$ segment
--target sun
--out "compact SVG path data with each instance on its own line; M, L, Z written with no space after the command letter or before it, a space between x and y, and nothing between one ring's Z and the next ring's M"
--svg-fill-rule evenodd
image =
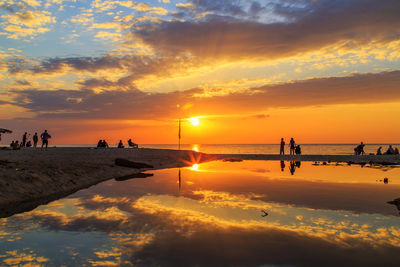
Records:
M188 119L191 123L193 126L199 126L200 123L199 118L200 117L193 117Z

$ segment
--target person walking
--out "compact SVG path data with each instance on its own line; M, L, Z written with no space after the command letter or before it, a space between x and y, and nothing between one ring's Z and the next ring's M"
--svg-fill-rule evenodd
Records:
M284 139L282 138L281 137L280 148L280 155L284 155L285 153L284 149L285 143Z
M52 135L48 134L47 130L46 130L41 134L42 144L41 148L43 148L44 144L46 146L46 150L48 146L48 139L52 137L50 136Z
M35 133L32 139L33 139L33 145L35 149L37 146L38 140L38 136L36 131Z
M295 155L295 145L296 147L295 142L293 138L294 137L292 137L289 144L290 150L290 155Z

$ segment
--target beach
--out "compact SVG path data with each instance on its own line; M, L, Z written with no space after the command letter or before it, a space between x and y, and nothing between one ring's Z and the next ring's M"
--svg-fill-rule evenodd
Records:
M0 150L0 217L6 217L19 212L33 209L37 206L68 195L81 189L89 187L103 181L115 178L127 179L141 176L136 175L143 171L190 166L201 163L214 160L241 161L239 160L307 161L320 162L318 163L344 162L348 164L395 165L400 164L400 157L396 155L363 155L359 156L349 155L282 155L244 154L208 154L186 150L148 149L120 149L114 148L104 149L82 148L51 148L45 149ZM135 168L116 165L116 159L121 159L136 163L143 163L151 166L143 168Z
M152 149L112 149L68 148L49 148L44 149L0 150L0 216L4 217L20 212L32 209L39 205L68 195L79 190L109 179L124 177L136 174L149 169L157 169L181 167L193 165L193 162L199 163L211 160L216 157L191 151L162 150ZM134 162L145 163L153 167L140 169L117 166L114 161L119 157Z

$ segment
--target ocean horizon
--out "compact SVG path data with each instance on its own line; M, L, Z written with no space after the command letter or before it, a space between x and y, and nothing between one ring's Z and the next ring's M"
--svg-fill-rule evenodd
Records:
M205 153L220 154L279 154L279 144L181 144L180 148L183 150L192 150ZM300 144L302 148L302 154L340 155L350 155L354 153L354 147L359 144ZM380 146L382 146L382 151L385 151L390 144L394 147L399 146L399 144L392 144L385 143L377 144L369 144L367 143L364 149L366 154L375 153ZM178 149L178 144L139 144L139 147L143 148L164 149ZM96 144L55 144L50 146L63 147L94 147ZM285 148L285 153L289 154L289 148L287 144ZM110 144L110 147L116 147L116 144Z

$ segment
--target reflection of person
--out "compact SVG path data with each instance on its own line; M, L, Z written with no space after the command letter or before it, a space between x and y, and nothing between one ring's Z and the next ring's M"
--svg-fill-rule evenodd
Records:
M299 168L300 168L301 164L301 161L296 161L295 164L296 167Z
M42 147L41 145L42 149L45 144L46 148L48 147L48 139L51 138L50 133L49 135L46 129L41 135L42 143Z
M280 161L281 172L282 171L283 172L285 168L285 162L284 161Z
M283 138L281 138L280 147L280 155L284 155L285 154L284 149L285 143Z
M292 161L290 163L290 171L291 175L294 175L295 169L296 168L295 163L296 162Z

